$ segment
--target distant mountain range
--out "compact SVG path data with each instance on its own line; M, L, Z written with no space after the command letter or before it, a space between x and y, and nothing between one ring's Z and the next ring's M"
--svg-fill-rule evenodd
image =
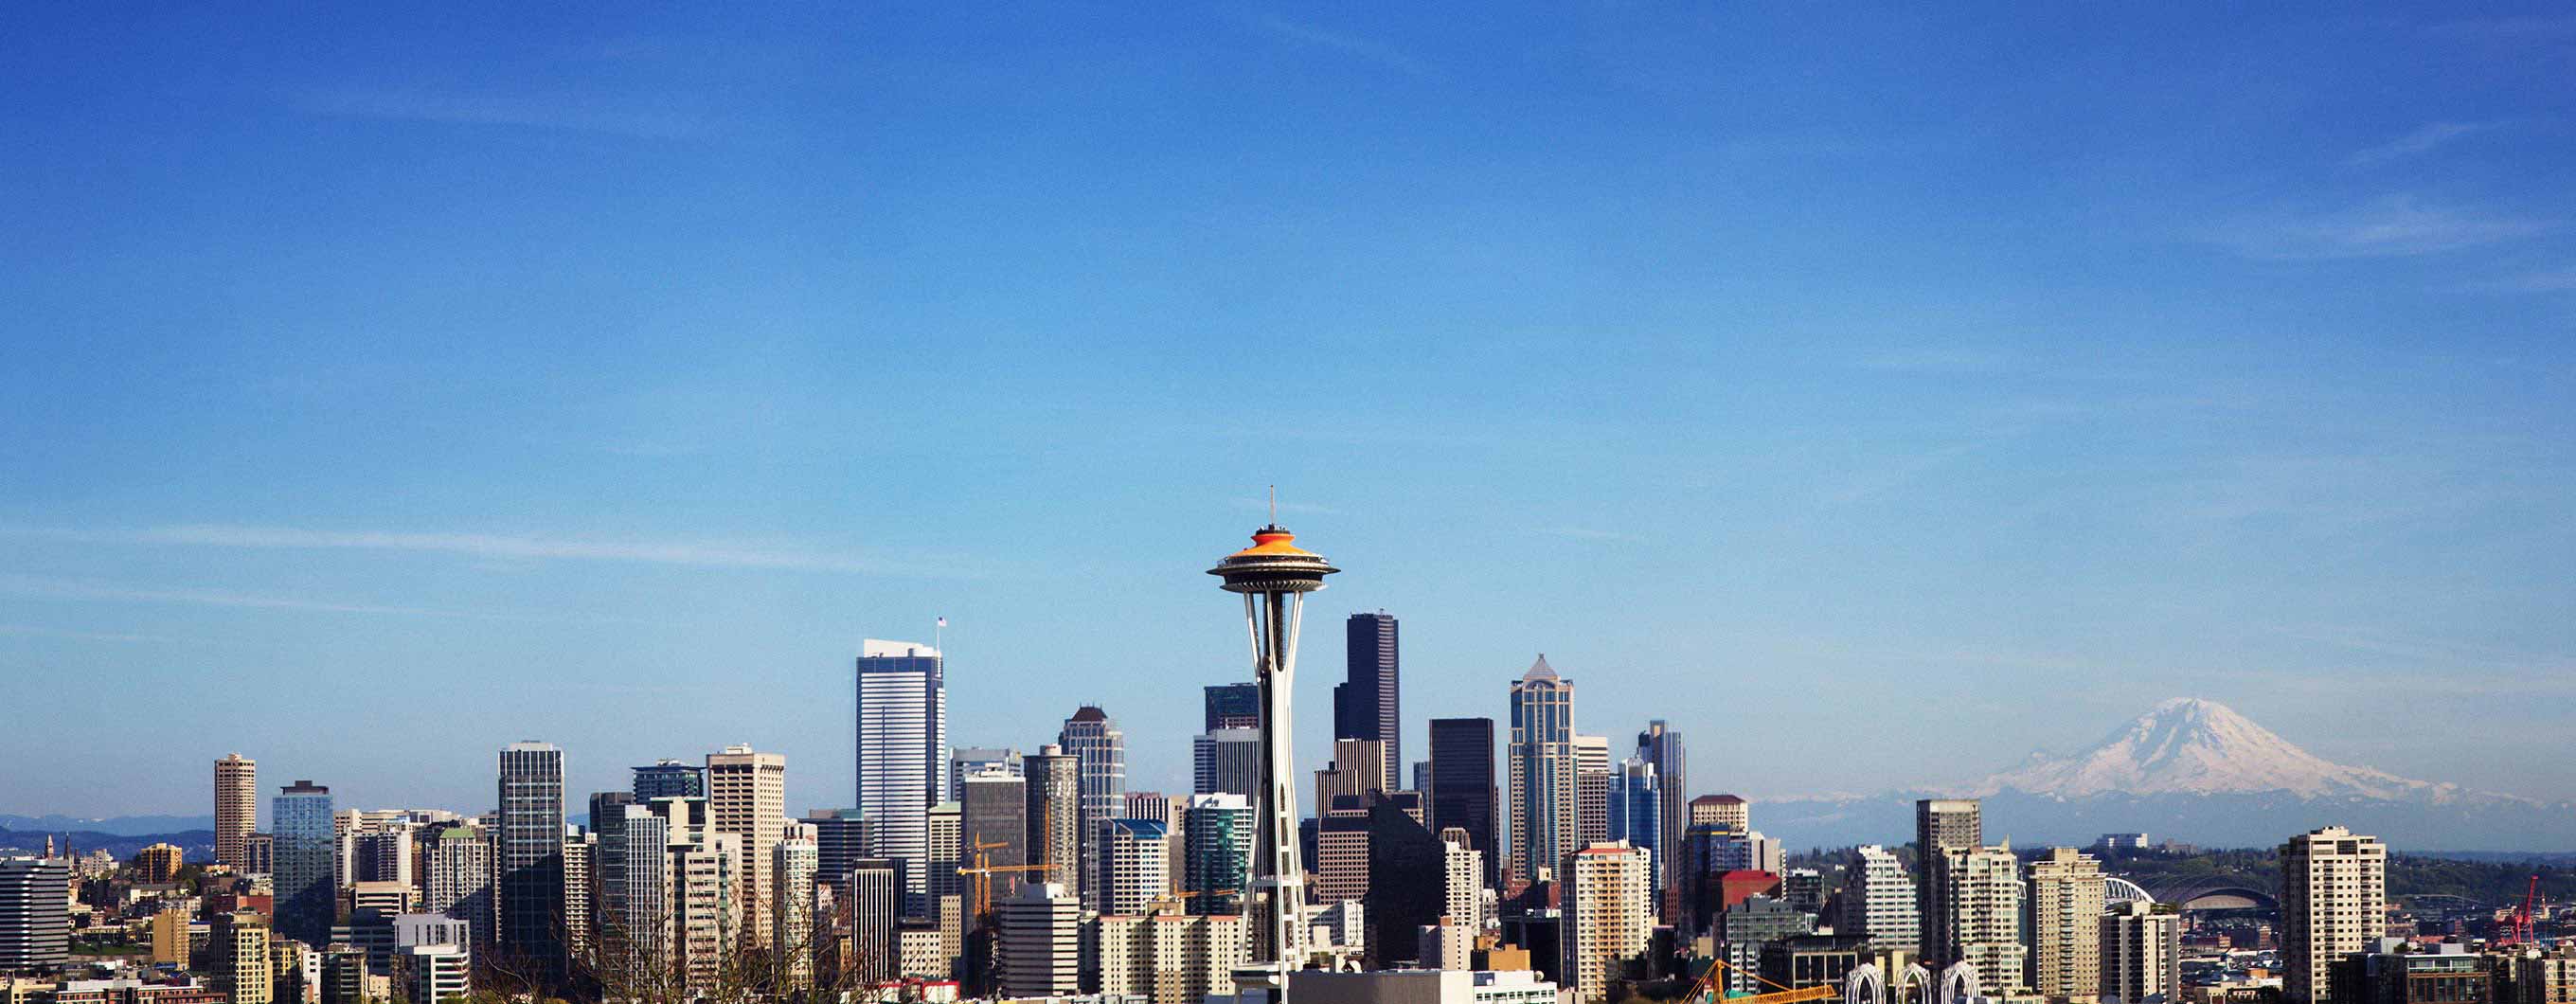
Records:
M1755 805L1755 827L1795 848L1906 841L1912 834L1912 801L1919 797L1980 796L1987 839L2036 843L2086 843L2104 832L2134 832L2206 846L2269 846L2318 825L2339 824L2382 837L2398 850L2562 851L2576 849L2576 803L2553 803L2402 777L2367 767L2338 764L2314 755L2219 703L2180 697L2163 703L2083 751L2062 756L2037 753L2019 766L1949 790L1762 800Z
M198 830L211 831L214 825L213 816L185 816L151 815L104 818L78 818L59 815L27 816L0 814L0 829L43 832L79 831L124 836L144 836Z

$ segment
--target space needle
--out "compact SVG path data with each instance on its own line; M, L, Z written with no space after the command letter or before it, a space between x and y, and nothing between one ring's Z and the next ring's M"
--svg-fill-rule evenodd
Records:
M1340 571L1319 555L1294 546L1295 536L1276 523L1274 510L1271 523L1253 533L1254 544L1221 560L1209 573L1221 577L1224 591L1242 594L1260 701L1260 792L1257 799L1252 889L1245 900L1263 915L1265 934L1255 937L1251 963L1234 971L1240 1001L1262 996L1274 1004L1285 1004L1287 975L1302 966L1302 874L1296 844L1297 808L1291 783L1293 752L1291 702L1300 618L1305 594L1324 588L1323 576Z

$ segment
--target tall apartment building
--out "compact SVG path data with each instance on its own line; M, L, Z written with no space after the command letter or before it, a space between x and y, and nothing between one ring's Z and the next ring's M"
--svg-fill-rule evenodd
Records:
M269 1004L274 998L272 938L269 926L258 914L247 912L216 913L211 921L206 953L212 974L209 986L224 995L229 1004Z
M1541 655L1510 690L1510 730L1506 769L1511 865L1509 879L1516 883L1531 882L1561 866L1563 857L1577 849L1579 817L1577 802L1573 718L1574 683L1559 676Z
M1185 796L1177 799L1158 792L1132 790L1126 793L1120 818L1163 821L1168 835L1168 888L1177 892L1186 888L1186 854L1187 844L1184 810L1189 799Z
M247 871L245 847L251 833L255 831L258 793L255 761L235 752L214 762L215 844L217 862L240 871Z
M1915 884L1897 855L1878 845L1861 845L1854 850L1846 865L1846 882L1839 901L1839 914L1835 922L1836 933L1866 937L1874 948L1919 953L1920 927Z
M1261 746L1259 729L1255 728L1226 728L1212 731L1193 737L1193 794L1230 793L1252 797L1258 793Z
M1002 997L1029 998L1071 996L1081 991L1082 907L1070 891L1054 883L1031 883L997 905L996 990Z
M69 914L71 871L68 857L9 856L0 858L0 973L24 970L42 970L61 965L68 960L70 923Z
M710 993L722 980L726 961L742 943L744 852L738 835L693 826L690 841L670 846L670 939L666 947L682 984L693 993Z
M559 922L563 947L569 962L591 959L595 943L595 928L598 893L595 883L598 834L589 832L566 834L563 840L561 866L563 907Z
M1923 923L1923 949L1928 959L1945 965L1959 959L1946 953L1957 939L1946 927L1952 908L1941 899L1947 884L1942 872L1948 862L1947 851L1983 847L1980 803L1972 799L1923 799L1916 802L1916 852L1922 871L1917 907Z
M1101 889L1101 914L1139 915L1147 913L1154 903L1170 895L1170 856L1174 853L1168 828L1162 820L1120 818L1109 820L1103 856L1103 872L1098 878Z
M439 829L431 838L423 908L429 911L466 921L477 945L489 945L492 934L493 906L491 844L485 832L469 826L450 826Z
M770 950L780 969L780 976L790 990L811 986L819 930L815 913L819 851L815 828L808 824L784 824L770 851L772 859L768 875L773 895L765 907L770 914ZM886 946L877 946L881 957Z
M1608 813L1613 775L1609 739L1603 736L1576 735L1574 741L1578 821L1576 825L1577 847L1585 847L1611 839Z
M1636 738L1636 757L1652 766L1659 796L1656 812L1658 829L1650 844L1657 862L1658 889L1662 891L1659 913L1668 916L1677 908L1677 884L1680 880L1678 850L1683 832L1687 829L1687 748L1681 732L1670 728L1664 719L1652 719Z
M2072 848L2060 847L2029 865L2024 924L2030 950L2027 982L2033 992L2053 999L2091 1003L2101 994L2100 936L2106 896L2105 881L2098 861Z
M741 931L748 944L766 947L773 941L772 924L776 888L772 875L775 848L784 835L787 822L784 793L787 764L784 754L755 752L749 745L734 745L706 756L708 826L714 831L736 835L745 856L742 889L745 920Z
M618 837L625 863L620 876L624 889L619 897L622 913L607 931L610 950L604 971L621 974L632 983L650 983L652 973L667 972L671 965L671 848L676 817L678 835L685 841L690 833L688 799L674 797L626 806Z
M1429 752L1429 823L1436 832L1456 827L1466 833L1472 847L1481 854L1487 868L1486 883L1496 884L1503 861L1498 835L1494 721L1489 718L1439 718L1428 722Z
M1083 874L1098 874L1108 821L1123 809L1125 782L1124 736L1117 723L1096 706L1084 705L1065 721L1059 735L1059 745L1077 760L1081 793L1082 829L1078 836ZM1082 886L1066 890L1087 908L1099 910L1098 890Z
M315 945L329 942L338 902L335 825L329 788L300 779L282 790L272 801L274 841L273 913L277 932L287 938Z
M1366 740L1381 743L1380 775L1370 785L1377 790L1395 791L1404 787L1397 773L1402 761L1400 710L1398 621L1383 611L1350 615L1346 623L1346 680L1333 688L1334 738Z
M1938 871L1941 886L1938 898L1945 912L1940 924L1945 939L1939 955L1945 964L1964 960L1974 965L1988 994L2002 997L2025 987L2028 948L2022 934L2024 888L2017 858L2007 847L1949 848Z
M516 958L524 959L537 985L544 986L560 982L567 961L561 919L564 915L564 799L562 750L548 743L525 741L506 745L499 753L495 842L497 945Z
M1056 745L1049 744L1024 759L1023 778L1031 864L1050 866L1050 870L1034 874L1034 880L1058 883L1079 896L1097 877L1082 874L1079 850L1083 808L1081 797L1078 758Z
M1470 932L1482 932L1487 919L1483 909L1486 869L1482 853L1474 848L1471 835L1463 828L1450 827L1440 830L1438 835L1444 846L1442 915L1445 919L1444 926L1462 928Z
M2279 904L2282 924L2283 998L2289 1004L2323 1004L2330 999L2329 964L2362 950L2384 931L2387 848L2377 838L2355 834L2341 826L2329 826L2290 838L2279 849L2283 886Z
M1249 961L1248 929L1243 915L1199 915L1162 912L1146 916L1103 915L1094 922L1099 992L1146 1000L1147 1004L1201 1004L1209 995L1233 995L1232 969Z
M1581 1002L1606 1001L1610 983L1628 976L1634 965L1650 949L1655 918L1649 875L1652 863L1646 853L1614 842L1595 845L1570 855L1569 895L1560 922L1559 938L1563 959L1558 973Z
M2139 901L2114 903L2097 919L2099 988L2101 1004L2143 1004L2181 999L2181 919L2173 905Z
M1247 796L1229 793L1194 795L1183 808L1185 849L1184 889L1197 894L1187 902L1190 913L1204 915L1242 914L1254 848L1254 807Z
M904 863L904 916L932 916L936 906L928 886L934 869L928 853L928 814L946 792L947 724L944 661L936 649L914 643L865 639L856 664L856 808L873 823L876 844L871 853Z

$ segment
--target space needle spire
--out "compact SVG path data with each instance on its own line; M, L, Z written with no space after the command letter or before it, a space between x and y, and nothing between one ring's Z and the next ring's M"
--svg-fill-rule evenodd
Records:
M1224 591L1242 594L1260 700L1260 791L1257 797L1252 886L1245 900L1263 920L1263 933L1255 936L1251 963L1233 974L1244 1000L1259 994L1274 1004L1285 1003L1287 975L1302 966L1302 869L1298 859L1296 802L1292 782L1293 739L1291 701L1303 595L1324 588L1323 577L1340 571L1319 555L1294 546L1295 536L1275 522L1275 496L1272 522L1253 533L1253 545L1223 558L1209 573L1221 577Z

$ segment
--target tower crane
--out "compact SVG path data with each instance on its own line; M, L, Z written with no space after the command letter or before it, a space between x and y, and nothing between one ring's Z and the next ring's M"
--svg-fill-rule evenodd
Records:
M1681 1004L1717 1004L1721 1000L1733 1004L1798 1004L1802 1002L1823 1000L1841 995L1841 989L1828 985L1800 988L1789 987L1764 978L1752 971L1744 971L1759 983L1777 989L1767 992L1729 997L1720 992L1720 972L1735 970L1721 959L1712 957L1710 966L1682 999Z

